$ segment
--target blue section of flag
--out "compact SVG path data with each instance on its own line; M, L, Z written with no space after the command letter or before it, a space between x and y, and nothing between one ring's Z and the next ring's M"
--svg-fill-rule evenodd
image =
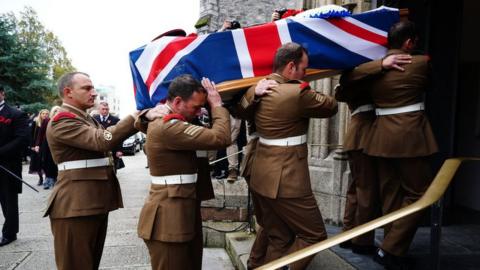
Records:
M373 27L377 28L386 32L388 32L391 26L400 20L398 9L396 10L385 7L381 7L376 9L368 12L353 15L352 17L360 21Z
M364 57L350 51L326 38L312 30L294 21L289 21L288 25L291 36L293 42L299 43L307 49L309 54L309 68L326 69L346 69L354 67L359 64L369 61L370 59Z
M135 65L135 63L143 52L145 46L143 46L131 52L130 53L130 66L133 82L135 93L136 106L138 110L154 107L154 103L150 99L149 93L147 88L138 70Z

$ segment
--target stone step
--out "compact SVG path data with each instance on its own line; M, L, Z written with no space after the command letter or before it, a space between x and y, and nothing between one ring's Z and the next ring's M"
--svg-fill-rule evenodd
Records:
M212 185L215 193L215 197L214 199L202 202L202 207L219 208L247 208L248 188L244 179L239 176L238 180L232 183L229 182L224 179L219 180L215 179L212 179Z
M226 235L229 233L233 233L239 231L246 231L248 224L244 222L234 222L226 221L228 222L208 221L203 221L203 239L204 247L215 248L225 248L226 244Z
M255 234L247 232L226 233L226 246L225 248L231 259L234 266L240 270L246 270L247 268L246 263L255 238ZM326 250L317 254L307 269L313 270L314 269L332 269L353 270L357 269L355 268L331 250Z

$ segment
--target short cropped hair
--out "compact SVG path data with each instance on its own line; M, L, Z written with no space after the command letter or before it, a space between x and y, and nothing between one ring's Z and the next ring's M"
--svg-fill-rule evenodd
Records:
M70 72L63 75L62 75L58 81L58 93L61 98L63 98L63 89L67 87L71 87L73 78L75 75L80 74L90 77L87 73L81 72L75 71L77 72Z
M414 23L409 21L402 21L395 24L389 29L388 36L388 43L390 48L393 49L400 49L406 40L411 39L415 41L417 37L417 33L416 28Z
M188 74L184 74L175 78L170 84L168 90L168 95L167 99L170 101L176 97L180 97L184 100L188 100L192 96L194 92L198 92L207 93L199 81L195 79L192 75Z
M101 101L100 100L99 105L103 105L104 106L109 107L109 103L105 101Z
M276 52L274 59L273 71L278 73L282 71L287 64L292 61L296 65L300 62L304 53L308 55L307 51L302 45L295 43L291 42L285 44L279 48Z

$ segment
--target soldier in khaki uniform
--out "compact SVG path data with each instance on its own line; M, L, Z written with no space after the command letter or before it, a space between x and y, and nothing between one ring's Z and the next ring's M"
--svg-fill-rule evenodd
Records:
M58 180L49 199L45 215L50 217L51 227L54 238L54 243L56 264L58 269L98 269L103 249L107 228L109 212L123 206L120 187L112 166L112 158L109 154L111 150L127 137L137 132L133 127L134 117L129 116L106 130L85 111L93 106L97 93L88 75L81 72L74 72L63 75L59 81L59 93L63 100L63 105L59 111L48 124L46 136L50 147L53 159L58 166Z
M308 152L306 141L306 134L308 130L309 118L330 117L337 112L337 103L332 97L317 93L306 84L298 80L303 79L308 63L308 56L306 50L298 44L292 43L287 43L277 50L274 61L274 73L266 77L278 82L278 86L272 88L262 96L255 93L255 87L250 88L240 101L241 108L246 113L253 112L259 138L254 156L251 174L250 187L257 199L263 216L263 225L269 239L269 243L265 263L320 241L327 237L322 217L311 189L307 156ZM291 269L305 269L313 257L311 257L290 265Z
M201 234L201 218L199 210L199 201L196 183L206 174L200 172L205 168L199 168L199 162L196 150L208 150L224 148L231 143L230 135L229 112L221 106L221 99L214 85L208 79L204 79L201 84L189 75L183 75L176 78L170 85L167 103L172 113L149 124L147 134L147 150L152 183L149 194L141 211L138 227L138 233L140 238L144 239L151 257L152 269L201 269L201 263ZM189 123L198 113L206 100L212 109L213 126L209 129Z
M252 199L254 214L256 218L257 227L256 230L256 238L252 246L249 257L247 261L247 268L252 269L256 268L264 264L268 245L268 236L263 227L263 216L256 196L252 195ZM254 161L255 152L258 141L258 136L253 118L248 118L247 121L248 142L245 148L245 154L240 167L240 175L245 179L248 186L250 187L250 180L252 168ZM255 92L261 95L272 92L268 88L279 86L277 82L273 80L262 79L255 87ZM240 109L241 113L244 112L243 117L248 117L248 113L246 113ZM253 114L249 115L253 117Z
M364 82L353 84L345 84L345 76L340 77L340 84L336 87L335 95L336 101L346 102L351 112L351 119L343 144L343 150L347 152L352 180L347 191L347 195L345 207L343 231L345 231L367 222L375 218L379 213L379 206L378 181L374 158L367 155L362 152L371 126L375 118L374 107L373 102L370 96L366 94L368 83ZM372 254L375 252L374 239L374 231L372 231L353 239L351 242L347 242L343 247L351 247L354 253L365 254Z
M383 212L388 213L415 202L424 194L432 179L429 163L429 157L439 151L429 122L424 112L423 97L428 86L429 60L427 56L421 55L410 56L406 55L414 49L417 38L415 27L412 22L399 22L389 30L388 38L390 49L384 59L370 62L362 65L353 70L349 80L353 81L374 78L371 87L371 95L375 104L377 117L370 131L368 140L364 149L365 154L377 157L378 171ZM423 213L417 213L394 222L385 228L385 237L380 249L373 259L388 268L404 265L402 258L407 252Z

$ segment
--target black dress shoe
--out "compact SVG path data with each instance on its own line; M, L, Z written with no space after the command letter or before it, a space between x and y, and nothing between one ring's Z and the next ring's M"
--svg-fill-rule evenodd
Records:
M352 247L352 243L351 240L349 240L344 242L343 242L339 244L340 248L346 249L350 249Z
M16 240L17 238L15 235L14 237L6 238L7 237L2 237L0 242L0 246L4 246Z
M390 270L407 270L412 268L410 268L410 264L406 259L406 258L393 255L386 252L381 249L378 249L375 253L373 257L373 260L378 263L384 266L385 269Z
M357 254L368 255L374 255L377 250L377 249L378 248L373 245L361 245L353 244L352 242L351 246L352 252Z

